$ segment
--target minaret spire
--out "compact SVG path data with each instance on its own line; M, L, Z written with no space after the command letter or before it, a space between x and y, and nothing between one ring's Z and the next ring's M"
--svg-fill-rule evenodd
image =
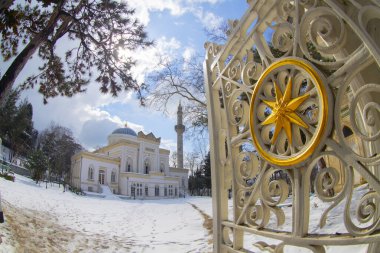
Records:
M183 114L182 109L181 102L179 102L177 114L177 125L175 126L175 130L177 133L177 164L178 168L183 168L183 134L185 130L185 126L183 124L182 120Z

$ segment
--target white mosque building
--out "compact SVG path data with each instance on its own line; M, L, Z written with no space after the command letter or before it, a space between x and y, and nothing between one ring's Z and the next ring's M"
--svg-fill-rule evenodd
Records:
M74 187L79 188L83 191L91 192L104 193L110 191L115 194L128 196L132 198L142 199L165 198L175 198L185 196L188 185L188 170L183 168L183 133L185 129L182 123L182 108L179 104L177 115L178 124L174 127L177 132L177 161L178 167L169 167L169 159L170 151L166 149L160 148L161 138L157 138L153 133L145 134L141 131L137 133L132 129L126 126L115 130L108 136L108 145L93 152L82 151L76 154L72 158L71 175L71 183Z

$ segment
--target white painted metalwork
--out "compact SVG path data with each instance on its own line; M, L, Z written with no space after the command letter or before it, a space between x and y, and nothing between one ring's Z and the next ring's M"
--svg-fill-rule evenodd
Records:
M240 21L231 21L226 44L206 43L205 82L207 95L211 153L214 230L214 252L293 252L298 247L311 252L333 252L338 247L350 245L365 244L368 252L380 252L380 140L380 0L272 0L260 1L248 0L248 9ZM315 216L316 203L310 203L310 196L316 196L325 207L316 225L310 217ZM332 231L327 228L332 220L339 220L343 225L343 231ZM339 217L331 217L331 209L341 210ZM231 192L232 208L228 199Z

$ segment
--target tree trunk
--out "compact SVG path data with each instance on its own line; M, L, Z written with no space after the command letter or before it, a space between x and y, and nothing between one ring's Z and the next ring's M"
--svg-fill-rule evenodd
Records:
M12 88L13 85L16 79L19 74L23 69L28 61L38 48L44 40L39 36L34 38L33 39L25 48L24 48L20 54L18 54L3 76L0 81L0 101L4 101L7 96Z
M46 27L40 33L33 37L23 50L19 53L12 63L2 77L0 81L0 104L3 105L5 100L11 89L16 79L25 66L29 60L40 46L44 42L48 39L49 36L53 33L56 26L57 22L60 18L59 11L62 5L65 1L61 1L63 2L57 6L53 12L48 22Z

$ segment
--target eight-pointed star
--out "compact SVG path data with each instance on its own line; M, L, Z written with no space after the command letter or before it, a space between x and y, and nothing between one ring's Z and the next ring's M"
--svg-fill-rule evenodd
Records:
M263 100L263 102L269 106L272 111L271 115L266 118L260 125L267 125L275 123L275 129L272 140L272 144L274 144L281 130L284 129L288 139L290 145L292 143L292 132L291 123L295 124L308 129L308 125L297 115L296 110L310 95L306 94L302 96L291 99L292 85L292 79L290 77L283 96L282 92L274 80L273 82L275 90L275 95L276 101L269 101Z

